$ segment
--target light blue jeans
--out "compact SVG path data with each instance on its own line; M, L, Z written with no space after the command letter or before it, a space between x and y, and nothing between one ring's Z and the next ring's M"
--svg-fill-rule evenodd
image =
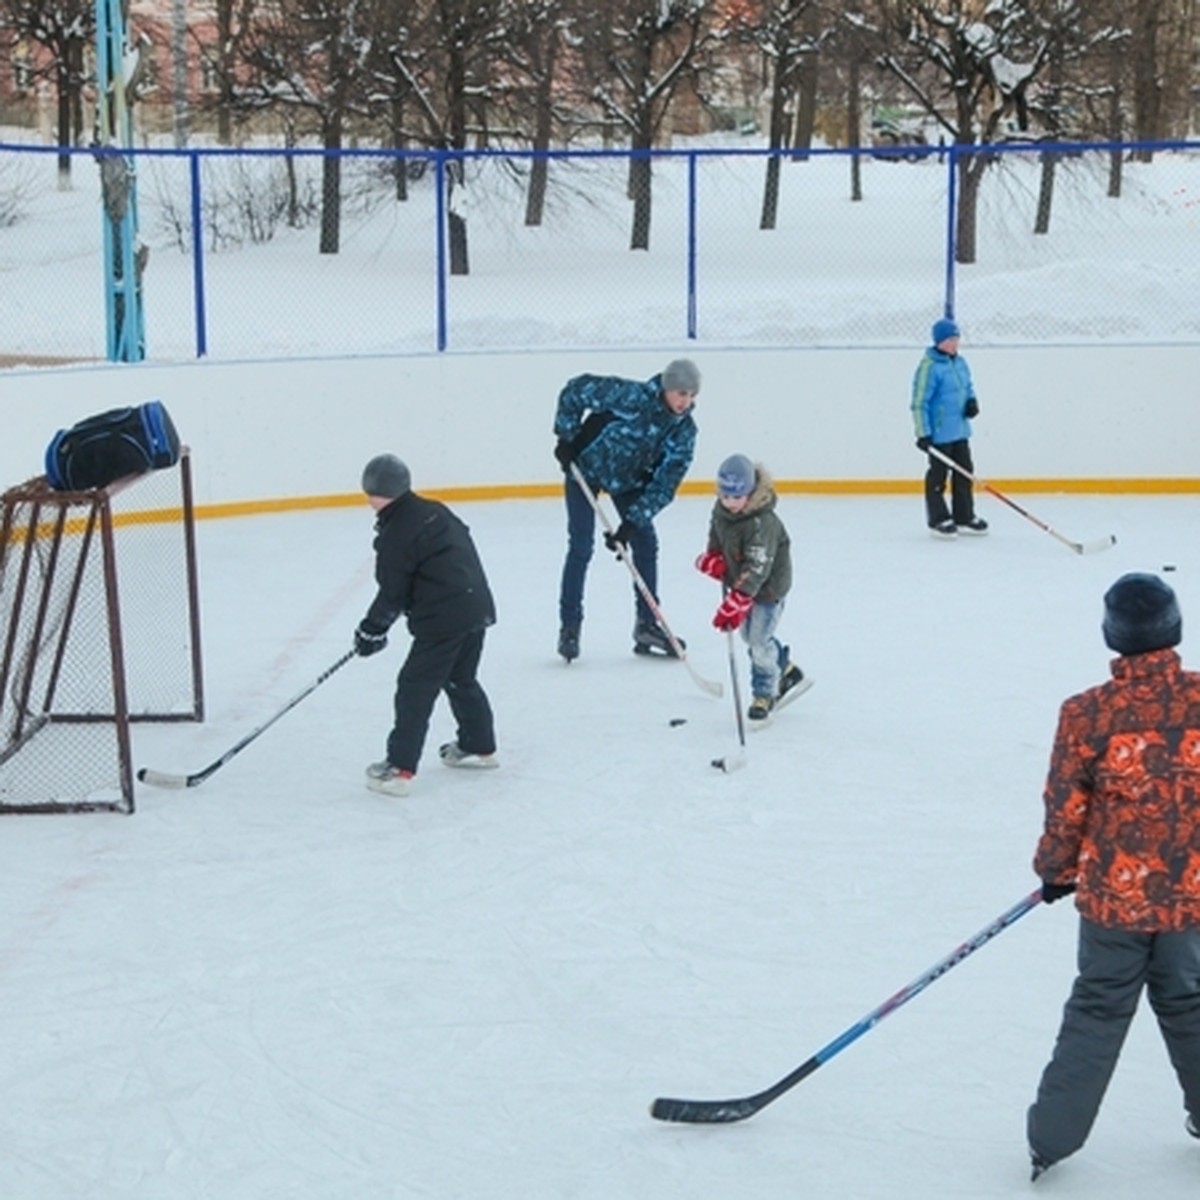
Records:
M781 672L788 662L789 649L774 636L785 606L784 599L774 602L755 602L747 619L741 627L741 634L747 645L751 663L751 689L753 696L773 699L777 697Z

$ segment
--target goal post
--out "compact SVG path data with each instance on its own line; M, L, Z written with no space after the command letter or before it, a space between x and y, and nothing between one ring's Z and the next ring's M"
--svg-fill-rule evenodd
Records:
M190 454L185 447L176 466L124 479L106 487L75 492L55 491L43 475L0 494L0 814L108 811L133 813L135 793L129 728L136 722L202 721L204 713L197 568Z

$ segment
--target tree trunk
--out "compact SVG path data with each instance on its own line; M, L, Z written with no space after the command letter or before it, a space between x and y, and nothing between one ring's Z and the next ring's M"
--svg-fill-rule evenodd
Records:
M1057 159L1055 152L1047 151L1041 155L1041 166L1039 190L1035 221L1033 232L1038 235L1049 232Z
M958 161L959 181L958 211L956 215L955 260L961 264L973 264L977 259L978 198L982 180L989 164L986 154L975 154L962 156Z
M552 33L548 40L545 66L539 79L535 99L536 108L533 147L535 151L543 152L549 149L553 125L552 108L552 85L557 57L558 36ZM531 165L524 222L526 226L540 226L543 220L548 181L549 160L542 153L531 160Z
M799 55L796 95L796 113L793 146L798 152L792 156L798 160L806 160L808 156L804 151L811 149L815 126L819 76L819 57L815 52L805 51Z
M853 47L849 63L847 105L847 146L852 152L860 149L861 143L860 59ZM861 201L863 197L861 181L861 155L853 152L850 157L851 175L851 201Z
M393 159L392 169L395 198L397 202L405 202L408 197L408 163L405 157L399 154ZM402 98L394 97L389 108L391 141L392 148L396 150L402 149L402 138L404 103Z
M772 151L782 149L787 145L789 132L789 120L787 108L789 98L785 82L790 75L791 63L784 52L776 59L769 117L768 146ZM760 230L771 230L776 229L779 194L781 163L780 155L772 153L766 161L763 198L760 220Z
M65 148L71 145L71 100L69 70L65 62L60 64L56 72L57 126L58 145ZM71 184L71 155L64 153L57 156L57 191L69 191Z
M322 205L320 227L320 254L336 254L340 250L340 155L327 153L322 159ZM326 123L322 145L326 151L340 150L342 143L340 113L329 116Z
M1114 41L1111 47L1109 59L1110 85L1108 120L1108 139L1114 143L1119 143L1123 137L1122 94L1121 85L1124 58L1120 43ZM1111 198L1120 198L1122 189L1123 153L1118 149L1111 152L1109 156L1109 166L1107 196Z

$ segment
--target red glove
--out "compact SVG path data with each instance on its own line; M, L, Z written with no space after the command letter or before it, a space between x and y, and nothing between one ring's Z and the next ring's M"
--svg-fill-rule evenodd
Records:
M696 558L695 565L697 570L706 575L719 581L724 578L726 566L723 556L715 550L707 550Z
M754 598L738 590L731 590L726 594L717 610L713 620L714 627L722 631L730 631L738 629L746 619L754 605Z

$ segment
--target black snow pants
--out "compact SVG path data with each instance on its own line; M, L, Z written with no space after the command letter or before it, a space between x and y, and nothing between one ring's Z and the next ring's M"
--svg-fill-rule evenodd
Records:
M398 675L394 699L394 725L387 742L387 760L394 766L416 773L434 704L444 689L457 725L457 743L468 754L491 754L496 750L492 709L487 696L476 677L484 642L485 630L479 629L459 636L436 640L415 637Z
M1081 918L1078 947L1078 975L1065 1007L1052 1059L1043 1072L1035 1101L1026 1115L1030 1153L1051 1164L1077 1151L1087 1138L1113 1072L1144 985L1182 1091L1185 1109L1200 1124L1200 929L1159 933L1139 933L1110 929Z

